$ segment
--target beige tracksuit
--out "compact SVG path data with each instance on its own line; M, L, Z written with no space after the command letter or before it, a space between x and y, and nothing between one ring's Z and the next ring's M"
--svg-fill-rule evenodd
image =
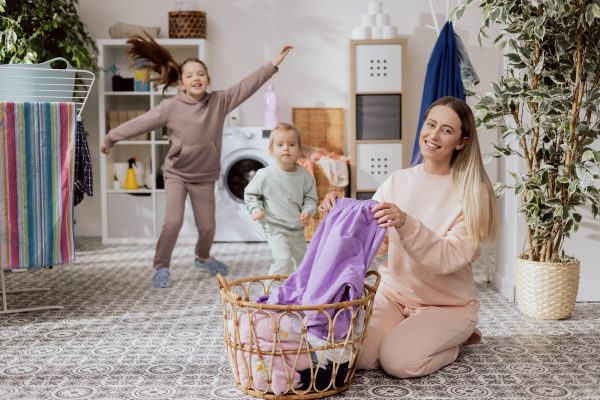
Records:
M222 134L225 116L258 90L263 84L277 72L277 68L269 62L233 86L225 90L207 92L199 101L181 92L174 97L165 100L148 112L111 130L104 139L107 146L112 147L117 141L129 138L142 133L166 127L170 145L162 170L165 182L166 204L165 220L156 248L154 263L155 269L169 267L173 249L183 222L185 199L189 193L199 236L195 251L197 257L209 258L215 231L215 211L214 182L219 179Z
M380 267L379 271L382 275L382 283L376 296L373 313L368 328L366 339L359 363L359 368L376 368L380 366L389 374L403 378L427 375L454 361L459 353L459 345L473 333L478 317L479 302L476 295L471 265L479 256L479 248L468 237L461 205L454 188L451 175L435 175L427 173L422 164L415 167L395 172L380 187L373 198L378 201L394 203L408 214L405 225L398 229L388 229L389 244L387 265Z

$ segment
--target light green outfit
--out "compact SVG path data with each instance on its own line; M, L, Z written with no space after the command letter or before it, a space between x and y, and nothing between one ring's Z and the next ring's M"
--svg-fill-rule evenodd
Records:
M275 262L270 266L269 275L282 274L289 274L299 265L303 258L306 250L306 241L304 235L304 227L300 221L300 214L305 211L312 216L316 211L317 195L315 178L302 167L298 165L296 171L290 172L284 171L274 164L257 171L256 175L245 188L244 199L250 213L256 209L264 209L265 216L261 223L265 232Z

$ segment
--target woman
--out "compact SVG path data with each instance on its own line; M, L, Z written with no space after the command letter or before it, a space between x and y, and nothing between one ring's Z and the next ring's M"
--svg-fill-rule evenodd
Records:
M400 378L425 376L451 363L457 358L460 345L479 341L480 335L477 326L479 302L476 296L471 264L479 257L479 244L494 240L496 227L496 209L494 191L483 167L472 110L464 101L453 97L443 97L434 102L427 111L419 142L423 163L394 173L379 187L373 198L380 202L372 210L379 226L388 229L388 263L380 267L382 282L377 295L358 367L365 369L383 368L387 373ZM336 194L330 192L322 202L319 210L327 212L335 204Z

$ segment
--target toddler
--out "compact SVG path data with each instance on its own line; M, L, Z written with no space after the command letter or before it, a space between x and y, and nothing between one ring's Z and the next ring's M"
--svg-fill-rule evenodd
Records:
M302 151L300 133L298 129L291 124L280 123L271 131L269 139L269 151L276 161L275 165L268 166L259 170L247 186L244 195L245 202L253 220L261 222L275 262L270 266L269 275L284 274L290 274L299 265L303 258L306 250L306 242L304 234L304 228L309 222L310 218L316 211L317 194L315 178L297 163Z

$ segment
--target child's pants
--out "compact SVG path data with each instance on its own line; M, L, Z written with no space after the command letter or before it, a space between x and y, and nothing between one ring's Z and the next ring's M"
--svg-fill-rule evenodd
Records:
M386 297L380 289L376 295L371 319L368 326L367 335L358 365L359 369L374 369L380 366L389 374L401 378L417 377L428 375L453 362L457 358L459 351L459 345L469 338L475 328L476 323L441 307L427 307L416 309L406 307Z
M183 223L186 198L189 192L196 227L198 232L198 239L195 249L195 255L203 259L209 258L216 228L215 215L215 207L214 182L189 183L173 178L165 178L165 195L166 199L164 223L156 247L154 268L169 268L173 250Z
M304 230L289 230L282 228L276 228L271 225L265 225L264 227L268 243L274 259L274 263L270 266L268 274L271 275L282 274L289 275L300 265L307 249Z

